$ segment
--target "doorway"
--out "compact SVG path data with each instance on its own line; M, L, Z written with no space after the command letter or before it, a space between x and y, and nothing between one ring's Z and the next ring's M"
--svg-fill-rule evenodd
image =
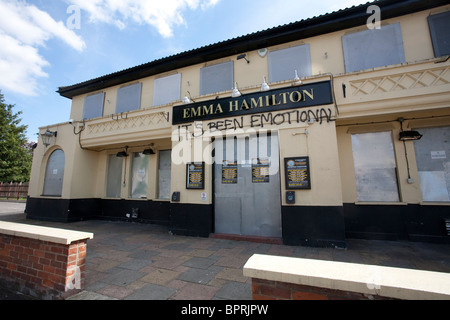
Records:
M278 133L261 133L252 135L228 137L215 140L214 190L215 200L215 232L219 234L228 234L248 236L275 237L282 237L281 222L281 213L279 148Z

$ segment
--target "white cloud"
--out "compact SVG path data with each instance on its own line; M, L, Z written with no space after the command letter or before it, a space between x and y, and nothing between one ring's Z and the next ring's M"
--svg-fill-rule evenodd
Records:
M34 95L38 83L37 78L49 77L42 69L50 64L40 56L37 49L31 46L21 43L16 39L6 34L0 32L0 43L3 43L0 47L0 88L5 89L26 95Z
M168 38L173 36L173 30L174 26L186 24L182 14L186 9L195 10L199 9L204 10L215 5L221 0L148 0L144 1L140 0L71 0L70 2L78 6L89 13L91 22L101 22L115 25L120 29L125 28L129 20L136 23L150 25L156 28L163 37Z
M39 9L35 5L30 5L23 1L0 0L0 50L0 88L27 95L36 95L36 92L40 78L49 77L43 68L50 65L39 53L39 47L45 46L46 42L52 38L58 38L77 51L81 51L85 49L85 44L83 40L65 26L63 22L57 22L46 12Z

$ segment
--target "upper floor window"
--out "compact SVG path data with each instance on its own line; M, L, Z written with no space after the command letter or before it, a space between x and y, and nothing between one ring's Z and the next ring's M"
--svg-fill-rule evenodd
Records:
M167 104L177 100L181 100L181 74L176 74L156 79L154 83L153 105L156 106Z
M435 56L435 57L439 57L450 54L450 32L449 34L450 26L450 11L442 13L429 16L428 19L430 30Z
M87 119L91 119L103 116L103 112L104 102L105 93L102 93L104 92L92 95L86 97L84 101L83 112L83 120Z
M117 94L116 113L126 112L140 109L141 99L141 95L142 83L137 83L135 84L129 85L119 88Z
M384 26L380 29L376 29L359 32L346 35L342 37L346 72L350 72L379 67L403 63L405 62L405 58L401 28L399 23Z
M312 75L310 48L309 43L304 45L298 46L280 50L269 52L268 56L269 76L269 82L276 82L294 79L296 69L299 77L303 77Z
M234 65L232 61L227 62L202 68L200 71L200 94L204 95L224 91L233 90L234 70Z

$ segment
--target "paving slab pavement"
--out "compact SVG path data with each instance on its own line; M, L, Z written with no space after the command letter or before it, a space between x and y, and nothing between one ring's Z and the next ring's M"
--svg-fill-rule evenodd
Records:
M339 249L299 247L220 239L175 236L169 233L167 227L123 222L97 221L83 221L68 224L27 220L20 205L6 206L0 202L0 220L74 230L94 233L94 239L88 241L85 286L84 290L68 300L252 300L251 279L243 276L242 269L247 260L254 254L264 254L378 265L409 268L450 273L450 245L421 243L362 240L348 240L348 249Z

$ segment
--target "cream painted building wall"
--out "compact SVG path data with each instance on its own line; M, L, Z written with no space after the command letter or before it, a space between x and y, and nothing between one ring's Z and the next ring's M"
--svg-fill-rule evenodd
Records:
M405 128L450 125L449 113L450 109L450 62L442 58L435 58L427 18L431 15L450 11L450 5L422 11L382 21L382 26L400 24L405 59L405 63L352 72L346 72L342 37L367 30L365 25L268 47L264 56L257 50L245 52L249 62L234 55L185 67L160 74L76 96L72 100L71 118L75 128L69 123L49 126L50 131L58 131L58 136L48 148L39 143L34 155L29 196L33 198L46 198L42 193L47 160L54 150L63 149L66 159L62 199L106 199L107 160L109 155L122 151L127 145L130 153L141 152L153 143L155 150L172 150L172 157L180 155L180 142L173 138L178 130L177 126L172 125L172 108L181 105L184 97L189 96L196 102L208 101L231 96L231 90L204 95L200 94L201 68L232 61L234 80L242 94L259 92L264 77L269 81L269 55L278 50L304 45L309 45L311 61L311 75L302 78L304 84L331 81L335 104L320 107L333 111L330 121L297 124L268 125L263 128L279 133L280 167L282 205L286 207L283 158L302 155L310 157L312 190L295 191L297 200L295 206L330 206L339 207L346 203L357 204L356 180L352 149L351 135L357 133L392 131L395 156L398 172L398 182L400 201L392 205L422 204L422 200L413 142L403 143L396 138L401 130L398 118L406 117ZM201 137L190 142L192 161L205 161L205 190L186 190L186 163L173 162L171 176L171 192L181 192L181 203L189 204L210 205L214 204L213 171L209 149L212 139ZM181 73L181 86L180 99L166 105L153 106L155 79ZM115 114L118 88L138 82L142 84L140 109L122 114ZM85 97L101 92L105 92L103 117L82 121ZM147 200L158 200L158 153L149 159ZM130 160L123 163L124 183L121 190L121 199L130 199ZM269 83L271 89L290 87L293 80ZM250 116L244 116L247 130ZM202 123L204 129L208 129L208 119ZM85 127L79 135L74 134L80 130L80 125ZM408 181L408 166L410 175L414 182ZM48 128L42 127L41 134Z
M149 112L156 110L162 107L153 107L153 97L154 79L175 73L182 73L181 89L181 97L185 96L189 90L194 100L211 100L215 94L200 97L200 68L233 60L235 79L242 93L252 92L258 89L264 77L268 77L268 55L261 57L257 51L247 53L248 64L243 60L236 60L234 56L174 71L140 80L142 84L142 91L141 110ZM313 81L321 74L333 74L336 78L335 88L338 105L349 103L340 96L339 79L345 72L342 44L342 36L348 34L366 30L366 25L356 28L292 42L268 48L269 52L305 44L309 44L311 51L312 76L308 77ZM439 8L402 17L383 21L383 25L387 25L400 22L401 27L407 64L434 58L426 17L429 15L449 10L450 6ZM103 113L105 119L115 114L116 97L118 88L127 84L101 90L106 93ZM83 106L86 95L73 97L71 113L71 119L82 121ZM89 194L84 187L74 175L76 182L69 192L64 193L68 197L84 197ZM100 142L98 148L119 143L115 134L110 139ZM361 106L355 104L353 107L357 112L345 117L360 116ZM31 194L36 197L39 193L38 185L32 185ZM64 138L59 131L59 140L78 140L75 136ZM73 147L67 147L65 152L69 152L69 160L72 152L77 152ZM365 72L357 72L354 76L364 78ZM383 109L366 114L371 115L385 112ZM384 74L396 72L395 68L389 68ZM103 183L96 181L95 185L101 190ZM228 96L230 91L216 94L222 96ZM87 126L95 122L96 120L87 121ZM96 190L96 196L101 195L102 191ZM83 167L76 172L84 172ZM85 164L91 162L77 161ZM368 102L361 99L360 103ZM69 134L73 131L68 127ZM85 153L80 148L78 152ZM89 157L99 157L93 154ZM42 153L38 149L37 155ZM31 180L36 183L36 178ZM166 127L169 129L169 122ZM104 174L99 176L104 178ZM33 176L37 175L34 171Z

